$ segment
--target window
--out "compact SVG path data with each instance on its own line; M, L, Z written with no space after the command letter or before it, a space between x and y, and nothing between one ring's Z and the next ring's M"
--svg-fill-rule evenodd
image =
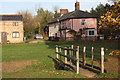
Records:
M66 33L66 31L63 31L63 35L67 34Z
M19 38L19 32L13 32L12 36L14 37L12 38Z
M69 20L67 20L67 28L71 27L70 26Z
M85 19L81 19L81 25L86 25L86 20Z
M63 29L64 27L64 21L63 23Z
M89 31L89 35L94 35L94 31Z
M56 24L54 24L54 28L56 28Z
M95 36L95 29L89 29L87 30L86 31L86 36Z
M13 26L18 26L18 22L13 22Z

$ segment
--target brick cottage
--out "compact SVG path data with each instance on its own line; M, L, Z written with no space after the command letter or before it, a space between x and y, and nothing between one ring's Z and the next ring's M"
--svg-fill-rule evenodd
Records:
M58 37L60 41L61 40L73 40L75 37L75 35L71 34L70 31L73 30L77 32L77 35L80 35L79 39L86 40L95 40L97 36L97 16L91 14L87 11L83 11L78 8L80 8L79 6L79 2L76 1L75 6L75 11L69 12L68 13L68 9L60 9L61 16L58 18L54 19L48 23L49 31L49 38L53 38L51 39Z
M23 26L22 15L0 15L0 43L4 43L8 42L13 43L18 43L23 42L24 33L23 28Z

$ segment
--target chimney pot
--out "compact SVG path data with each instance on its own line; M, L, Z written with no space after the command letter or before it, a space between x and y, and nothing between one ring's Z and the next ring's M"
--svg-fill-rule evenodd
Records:
M76 0L75 6L75 10L80 10L79 2Z

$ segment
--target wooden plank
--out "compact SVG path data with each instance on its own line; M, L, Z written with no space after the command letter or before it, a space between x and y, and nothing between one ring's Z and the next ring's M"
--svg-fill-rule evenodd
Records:
M67 50L66 49L64 51L65 56L67 56ZM67 64L67 57L65 57L65 63ZM66 47L65 47L66 48Z
M58 45L56 45L56 54L57 52L58 54ZM56 58L60 59L59 58L59 55L57 54L56 56Z
M59 46L57 47L65 50L78 51L75 49L70 49L66 47L63 47Z
M85 53L86 47L84 47L83 50L83 65L84 67L86 63L85 60Z
M59 48L59 52L61 53L61 48ZM61 59L61 54L60 56L60 61Z
M69 56L72 57L72 52L73 51L69 50ZM72 64L71 59L70 60L70 64ZM70 46L69 49L71 49Z
M93 69L93 57L94 59L93 51L94 47L92 47L92 63L91 64Z
M73 51L71 51L71 57L74 58L73 53ZM71 49L73 49L73 47L75 46L71 45ZM72 63L73 65L73 61L72 59Z
M58 54L64 57L68 57L66 58L71 59L74 61L78 61L77 60L67 55L68 56L61 54L63 53L57 52L59 53L55 52Z
M76 63L77 66L76 65L77 68L77 74L79 74L79 46L77 46L76 57L77 61L77 65Z
M104 73L104 48L101 48L101 73Z

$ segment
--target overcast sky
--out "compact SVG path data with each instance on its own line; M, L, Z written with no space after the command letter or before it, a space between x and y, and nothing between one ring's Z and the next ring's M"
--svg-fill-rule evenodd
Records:
M24 10L29 10L33 15L37 13L36 12L37 9L43 7L41 8L48 9L49 11L53 11L53 7L56 6L58 6L61 10L61 8L64 9L69 9L67 10L72 11L76 8L74 7L76 0L1 0L0 3L0 7L1 11L0 9L0 14L15 14L19 11ZM109 3L108 0L78 0L76 1L80 2L80 9L84 11L86 10L90 11L92 9L90 8L95 8L98 4L102 3L103 4Z

